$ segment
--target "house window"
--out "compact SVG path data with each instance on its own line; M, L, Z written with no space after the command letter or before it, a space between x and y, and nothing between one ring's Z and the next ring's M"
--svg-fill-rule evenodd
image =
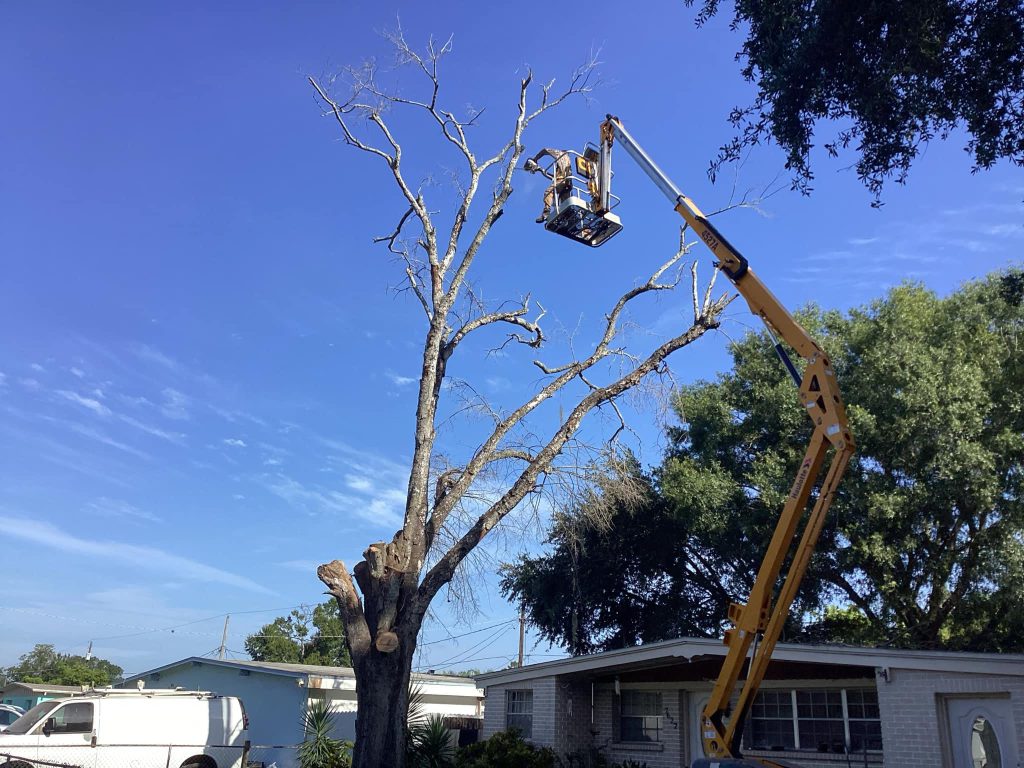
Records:
M882 742L877 690L871 689L824 689L786 690L773 689L760 691L751 708L744 732L744 746L749 749L766 750L797 750L840 754L882 750Z
M662 704L661 693L644 691L624 690L621 695L620 708L620 740L624 742L660 742Z
M797 692L798 726L801 748L823 752L843 753L846 741L842 699L842 692L838 690L810 690Z
M745 741L749 748L767 750L793 749L796 745L793 724L793 704L791 692L787 691L762 691L755 699L750 711L749 722Z
M862 752L866 750L881 750L882 744L880 716L877 691L873 690L846 690L851 752Z
M506 729L517 729L524 738L532 738L533 690L507 690L506 695Z

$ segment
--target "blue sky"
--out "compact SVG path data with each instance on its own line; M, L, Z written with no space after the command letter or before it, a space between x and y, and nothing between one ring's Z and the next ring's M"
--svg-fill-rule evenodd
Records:
M589 104L580 100L540 120L526 137L527 148L582 145L607 111L619 115L673 179L707 211L727 204L733 179L710 184L704 172L717 147L728 138L727 110L750 99L732 56L741 41L721 18L699 32L682 2L647 3L642 13L601 2L572 17L554 18L549 3L493 4L361 2L162 4L9 2L0 6L0 154L0 535L4 580L0 596L0 665L44 641L78 653L88 646L133 672L217 647L225 613L232 613L228 648L240 652L245 635L290 607L321 599L314 565L337 557L354 564L366 543L391 537L400 513L412 435L417 352L423 329L412 299L394 292L401 270L371 238L389 231L404 209L378 163L341 145L334 124L320 116L306 79L370 57L391 60L379 33L400 21L410 42L454 35L443 95L454 108L487 107L474 139L486 151L505 135L518 79L529 65L540 79L561 78L596 48L606 82ZM889 188L877 211L844 160L821 160L812 197L783 190L757 211L731 211L717 222L784 302L846 308L869 301L903 279L917 279L941 292L1021 258L1024 176L1006 166L975 176L957 140L928 148L905 187ZM569 334L588 341L610 302L674 250L678 221L657 191L622 156L615 177L626 231L598 252L574 246L536 227L540 180L520 173L513 198L478 264L477 285L490 300L530 293L547 307L557 357ZM501 667L516 651L514 612L485 577L475 582L479 611L465 619L446 601L424 633L421 667ZM466 355L452 370L506 407L533 390L538 381L528 355ZM726 364L725 343L754 324L736 304L723 330L680 354L674 365L680 381L712 376ZM411 173L438 180L455 162L423 124L397 118ZM632 315L638 326L662 336L684 323L687 300L685 294L648 301ZM781 173L782 157L769 145L753 155L738 173L737 189L762 188ZM647 464L659 461L659 415L649 408L632 414L636 447ZM474 425L441 431L446 447L457 454L473 444ZM494 547L493 562L537 545L536 531ZM442 212L451 196L441 181L425 190ZM411 72L395 74L404 93L419 87ZM494 625L494 629L449 642L447 636ZM535 660L554 652L531 643Z

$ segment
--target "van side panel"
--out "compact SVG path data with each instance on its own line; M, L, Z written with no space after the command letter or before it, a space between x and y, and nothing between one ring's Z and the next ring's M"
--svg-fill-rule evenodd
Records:
M160 672L159 679L145 678L146 688L172 688L180 686L188 690L203 690L240 698L249 717L248 737L253 745L292 745L302 742L304 735L301 720L306 706L308 691L297 683L295 677L254 672L248 675L241 675L240 670L208 664L189 662ZM340 731L334 736L342 737Z

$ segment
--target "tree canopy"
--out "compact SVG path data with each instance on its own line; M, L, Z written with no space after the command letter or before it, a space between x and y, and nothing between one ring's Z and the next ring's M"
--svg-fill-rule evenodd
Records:
M119 680L123 672L122 668L106 660L94 657L88 659L84 656L59 653L52 644L36 644L33 649L19 658L19 663L4 670L4 674L9 680L30 683L61 685L89 685L100 687L109 685Z
M966 285L945 299L917 284L903 284L881 299L845 314L809 308L800 319L829 353L845 398L858 447L797 600L787 638L887 644L901 647L1024 651L1024 610L1018 598L1024 585L1024 509L1020 503L1024 449L1024 273L1013 269ZM588 512L583 508L559 521L551 531L551 551L539 557L524 557L505 571L503 590L527 605L531 620L544 636L579 653L689 634L719 634L729 601L744 599L812 428L796 402L793 386L765 334L751 334L732 346L733 369L714 380L681 388L674 402L681 423L670 431L668 453L649 481L648 499L635 509L618 508L607 530L578 523Z
M245 639L245 649L254 661L262 661L334 666L352 666L339 610L336 601L332 599L313 607L305 605L291 611L289 615L278 617Z
M857 3L829 0L807 3L794 0L770 3L735 0L732 26L748 35L737 55L744 77L757 85L757 94L752 104L734 109L730 119L737 132L712 165L713 174L722 163L740 158L752 146L773 138L785 152L797 187L807 191L812 183L811 154L818 123L832 120L837 130L823 146L833 157L850 146L857 153L856 172L877 200L887 178L903 182L915 158L933 138L945 138L956 129L963 129L976 170L988 168L1002 158L1024 165L1024 31L1024 6L1017 0L881 0ZM701 0L697 21L702 24L718 12L721 0Z

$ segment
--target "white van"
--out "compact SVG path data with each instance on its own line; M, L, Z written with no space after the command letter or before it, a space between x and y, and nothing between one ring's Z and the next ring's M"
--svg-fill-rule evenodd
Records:
M247 718L241 701L237 698L196 691L96 689L68 698L45 701L32 708L0 734L0 768L33 768L30 762L36 760L84 768L244 768L248 754Z

